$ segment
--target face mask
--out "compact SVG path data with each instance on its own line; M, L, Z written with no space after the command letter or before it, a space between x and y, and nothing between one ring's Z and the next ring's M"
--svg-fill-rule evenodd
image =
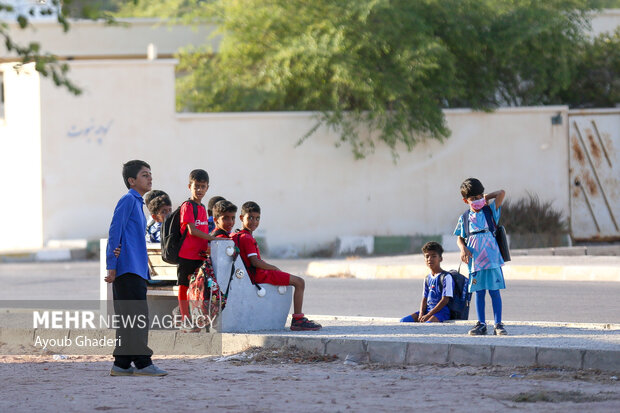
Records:
M471 207L476 210L479 210L483 208L486 204L486 200L483 198L481 198L481 199L473 201L470 202Z

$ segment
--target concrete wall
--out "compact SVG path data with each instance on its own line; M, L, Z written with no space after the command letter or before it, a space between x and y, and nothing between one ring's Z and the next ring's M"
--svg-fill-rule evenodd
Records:
M3 74L5 94L4 118L0 120L0 217L2 217L2 231L0 231L0 249L26 248L34 246L39 246L43 243L42 224L41 137L41 106L39 89L40 85L39 76L31 65L26 66L18 73L9 65L0 65L0 70Z
M52 239L105 238L115 203L126 191L120 174L122 162L136 158L147 160L152 166L155 188L167 190L176 205L188 197L187 177L191 169L205 168L211 176L211 186L205 200L214 195L222 195L240 206L245 200L254 200L263 207L260 235L264 236L272 252L282 251L290 242L299 253L309 253L332 242L340 235L399 235L452 233L458 214L465 208L459 193L459 186L464 177L475 176L482 180L488 190L504 188L511 199L521 196L527 191L539 194L542 200L552 200L557 208L568 214L568 168L566 107L503 109L493 113L480 113L467 110L448 110L446 116L453 135L443 143L432 141L420 143L411 154L404 151L396 164L382 144L367 160L355 161L348 147L334 148L338 136L322 129L301 146L295 147L296 142L314 123L312 114L303 112L271 113L176 114L174 110L174 61L93 61L72 63L72 78L86 90L83 96L75 97L45 81L41 83L41 139L43 178L43 220L42 239L33 237L32 246ZM7 204L15 203L26 196L25 187L13 185ZM550 118L558 113L564 117L561 125L552 126ZM10 141L17 141L14 130L7 129ZM11 180L4 173L0 178L4 185ZM2 233L0 238L6 246L6 236Z
M33 21L32 26L24 30L20 30L15 22L8 22L13 40L19 44L27 44L31 42L39 42L45 51L63 57L89 58L96 57L122 57L131 56L135 58L146 55L148 44L152 43L156 45L158 53L168 57L177 52L179 48L190 45L198 46L208 44L217 50L219 42L215 39L210 39L214 26L206 26L193 27L176 24L172 25L156 19L119 19L120 25L106 26L102 21L78 20L72 20L70 31L65 33L60 25L53 20L49 21ZM7 52L4 43L0 43L0 59L15 55Z

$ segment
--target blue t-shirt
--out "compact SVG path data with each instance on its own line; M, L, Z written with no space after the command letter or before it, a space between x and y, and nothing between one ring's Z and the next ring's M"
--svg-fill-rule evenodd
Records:
M466 245L471 252L473 257L469 261L468 265L470 273L486 269L491 269L501 267L504 263L496 241L494 235L488 231L489 227L483 211L474 212L470 210L467 215L469 228L469 236L466 240ZM463 220L463 216L461 214L454 232L455 235L465 238L465 232ZM499 222L501 207L497 208L494 201L489 206L492 211L495 222ZM480 232L475 234L473 232Z
M426 278L424 284L423 296L427 298L427 312L431 311L441 300L444 296L453 297L453 281L452 276L446 271L436 275L429 274ZM443 279L443 283L440 282L442 273L446 275Z
M160 237L162 224L161 222L156 222L152 220L147 226L146 237L146 242L149 243L160 243L161 241L161 235Z

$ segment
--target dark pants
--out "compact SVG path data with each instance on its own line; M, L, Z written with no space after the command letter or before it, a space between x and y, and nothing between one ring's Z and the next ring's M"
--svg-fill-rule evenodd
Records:
M115 358L114 364L122 368L129 368L132 362L139 369L152 365L151 356L153 352L148 346L148 333L149 329L148 308L146 299L147 287L146 280L138 275L130 273L126 273L116 277L113 283L113 292L116 327L116 346L113 354Z
M192 260L179 257L179 262L177 270L177 285L189 287L190 278L193 273L203 264L204 260Z

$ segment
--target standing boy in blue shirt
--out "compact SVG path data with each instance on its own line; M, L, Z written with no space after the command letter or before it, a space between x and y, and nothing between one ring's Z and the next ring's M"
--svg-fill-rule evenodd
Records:
M106 254L106 263L107 275L104 281L112 283L115 315L120 319L116 333L116 346L113 353L115 360L109 375L116 376L143 375L148 376L162 376L168 373L154 365L151 360L152 351L148 346L148 308L146 298L147 287L146 282L149 278L148 261L145 236L146 220L143 208L143 195L151 190L152 178L150 167L146 162L139 160L132 160L123 165L122 173L125 184L129 190L117 203L110 226ZM128 318L135 320L135 325L122 323ZM120 251L117 258L114 251L120 247ZM130 364L135 364L135 370Z

